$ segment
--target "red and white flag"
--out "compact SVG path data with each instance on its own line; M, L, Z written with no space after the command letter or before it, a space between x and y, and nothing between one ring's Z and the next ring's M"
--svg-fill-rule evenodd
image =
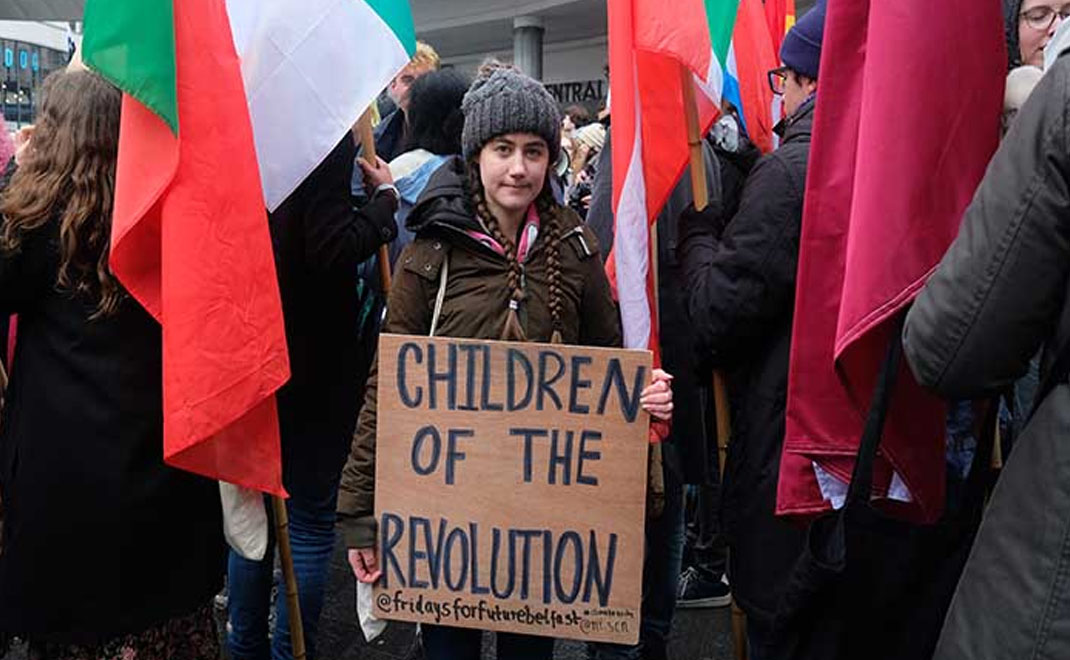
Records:
M626 348L658 348L651 227L689 162L689 149L684 107L682 66L691 72L698 109L700 129L704 135L718 115L722 94L738 107L751 139L766 151L772 146L772 96L765 73L778 65L760 0L676 0L669 12L662 0L619 0L609 4L609 38L613 127L613 208L615 216L614 247L607 266L620 303Z

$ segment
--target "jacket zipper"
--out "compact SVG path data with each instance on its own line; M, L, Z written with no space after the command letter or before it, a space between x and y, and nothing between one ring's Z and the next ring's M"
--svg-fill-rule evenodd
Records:
M593 254L583 237L583 226L577 226L562 235L560 239L562 243L574 235L579 235L581 244L585 253L589 257ZM545 241L536 244L528 253L525 260L527 261L544 248Z

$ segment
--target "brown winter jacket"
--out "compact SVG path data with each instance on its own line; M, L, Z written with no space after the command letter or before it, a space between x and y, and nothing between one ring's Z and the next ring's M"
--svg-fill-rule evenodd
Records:
M436 171L408 219L407 226L416 233L416 240L402 251L396 266L383 332L418 335L429 334L444 263L448 260L445 296L435 334L443 337L499 339L509 307L508 268L505 258L468 235L469 231L483 232L467 201L463 162L453 158ZM562 230L560 254L563 297L563 339L566 344L615 347L622 342L618 313L613 301L594 235L571 210L557 207ZM364 404L341 481L337 508L348 548L374 546L376 528L374 505L377 396L377 360L369 376ZM548 303L546 232L542 231L524 260L523 276L526 297L520 307L520 319L529 340L549 343L553 328Z

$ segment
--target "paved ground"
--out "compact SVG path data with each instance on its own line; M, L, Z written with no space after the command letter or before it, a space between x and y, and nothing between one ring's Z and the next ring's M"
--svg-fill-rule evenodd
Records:
M365 642L357 624L354 601L355 586L344 558L344 551L339 543L333 556L327 598L320 625L319 658L326 660L418 660L423 657L415 642L415 625L391 623L382 637L370 645ZM678 612L671 638L669 656L671 660L727 660L731 659L730 616L728 608L716 609L684 610ZM585 647L577 642L558 641L554 657L561 660L585 660ZM26 660L25 650L16 645L2 660ZM490 651L493 644L485 643L485 658L494 658Z
M357 625L354 602L354 584L339 545L332 564L327 601L320 625L320 656L324 659L353 660L411 660L422 657L414 643L414 625L391 623L382 637L370 645L365 643ZM716 609L684 610L679 612L674 625L669 652L670 660L727 660L731 659L730 616L728 608ZM582 660L586 657L584 646L576 642L557 641L555 658L562 660ZM485 658L494 658L489 650L494 647L485 641Z

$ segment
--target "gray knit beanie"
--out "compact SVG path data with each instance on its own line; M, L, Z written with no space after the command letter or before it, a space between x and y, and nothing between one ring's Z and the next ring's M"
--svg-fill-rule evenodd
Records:
M487 142L498 136L513 133L526 133L540 136L548 142L550 163L556 162L560 152L561 113L553 98L541 83L513 69L502 68L493 71L488 77L478 77L464 97L462 107L465 119L462 137L463 155L466 160L475 157Z

